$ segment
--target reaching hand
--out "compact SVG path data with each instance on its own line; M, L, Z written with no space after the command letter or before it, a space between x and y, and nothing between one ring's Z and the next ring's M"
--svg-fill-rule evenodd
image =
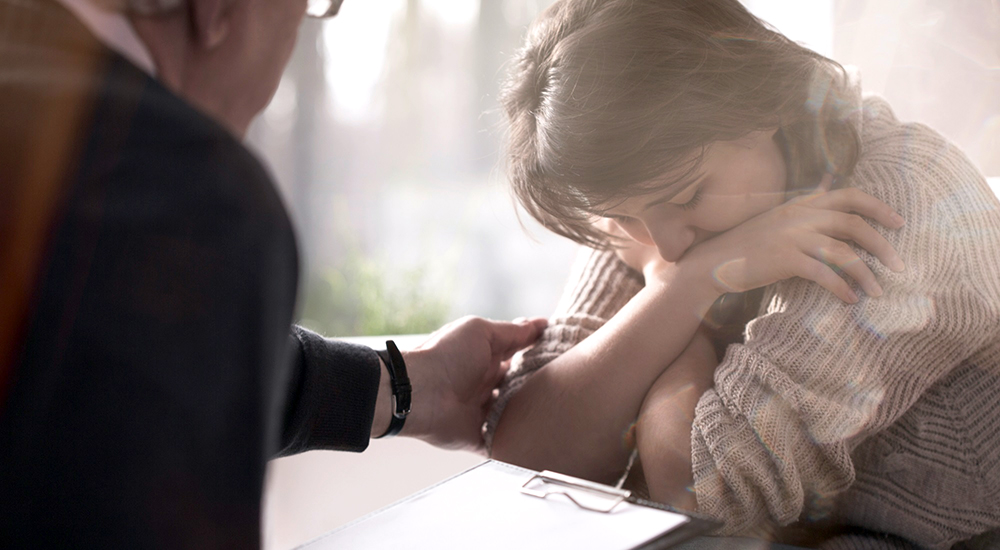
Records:
M533 319L515 323L492 321L475 317L467 317L450 323L432 334L428 340L412 351L403 353L413 388L412 411L404 427L403 434L420 438L436 446L455 449L482 450L484 446L481 430L493 392L505 374L507 360L516 352L533 343L548 324L545 319Z

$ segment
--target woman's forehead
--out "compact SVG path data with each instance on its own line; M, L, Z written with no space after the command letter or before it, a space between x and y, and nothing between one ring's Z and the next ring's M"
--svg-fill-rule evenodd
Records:
M637 184L624 186L619 193L608 199L601 201L595 201L593 211L598 212L621 208L635 208L644 209L670 200L689 189L704 178L707 166L713 157L712 152L714 146L710 145L698 151L693 152L678 164L668 169L659 176Z
M695 174L691 177L670 181L666 181L659 179L650 183L648 187L632 189L632 194L619 197L595 205L591 210L594 214L603 215L610 213L636 214L663 203L669 202L689 193L704 179L704 175Z

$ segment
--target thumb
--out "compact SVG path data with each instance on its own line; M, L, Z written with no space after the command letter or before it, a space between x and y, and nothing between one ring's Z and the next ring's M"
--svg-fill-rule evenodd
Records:
M520 319L516 322L492 322L492 336L490 340L491 349L493 356L501 356L502 360L506 360L516 352L535 342L549 323L545 318Z

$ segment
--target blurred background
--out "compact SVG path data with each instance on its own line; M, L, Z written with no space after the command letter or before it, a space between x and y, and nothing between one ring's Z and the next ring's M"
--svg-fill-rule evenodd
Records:
M299 313L302 324L329 336L346 337L427 333L453 318L468 314L499 318L550 314L557 300L576 247L519 216L507 191L500 149L504 130L496 99L507 59L517 50L529 22L552 0L347 0L336 19L303 23L295 53L272 103L251 129L249 142L270 167L296 220L305 267ZM1000 0L744 0L749 9L787 35L821 53L860 70L865 91L887 97L901 119L925 122L957 143L987 176L1000 176ZM440 452L414 440L375 441L365 454L309 453L272 462L265 514L265 546L271 550L290 548L482 460L474 454ZM420 342L410 337L403 346Z

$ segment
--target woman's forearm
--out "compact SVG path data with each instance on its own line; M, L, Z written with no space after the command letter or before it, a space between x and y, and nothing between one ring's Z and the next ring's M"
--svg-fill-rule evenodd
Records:
M493 438L493 458L537 469L549 469L600 481L611 481L620 473L629 455L622 438L637 417L641 405L652 384L689 344L707 309L718 296L714 289L693 278L687 280L681 269L668 269L644 288L599 330L533 375L507 405Z
M694 509L697 503L691 490L693 483L691 452L691 432L696 406L702 394L712 386L713 375L718 363L711 341L701 333L697 333L682 354L655 382L642 405L636 427L636 442L651 500L667 503L682 509Z

